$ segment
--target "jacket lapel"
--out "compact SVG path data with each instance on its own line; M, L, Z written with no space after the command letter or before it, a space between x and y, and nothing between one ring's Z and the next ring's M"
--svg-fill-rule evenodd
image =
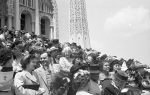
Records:
M27 78L36 83L37 83L37 80L34 74L34 72L32 76L29 72L25 71L24 71Z
M41 67L40 66L39 73L39 74L42 79L47 86L47 84L46 75L44 69Z

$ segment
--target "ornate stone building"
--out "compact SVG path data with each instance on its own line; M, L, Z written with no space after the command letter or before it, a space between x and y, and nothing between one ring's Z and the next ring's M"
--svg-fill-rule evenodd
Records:
M0 15L1 21L0 25L2 28L5 24L10 29L13 27L15 27L16 30L25 30L30 32L34 32L39 35L40 34L46 35L46 37L51 38L59 38L58 28L57 13L57 8L54 7L57 7L55 0L0 0Z
M51 39L58 38L60 39L60 42L66 42L70 41L71 42L75 42L79 45L80 45L84 48L90 48L90 41L89 37L87 21L86 14L86 10L85 1L83 0L0 0L0 27L3 27L5 24L10 30L13 26L17 30L25 30L30 32L34 32L38 35L42 34Z

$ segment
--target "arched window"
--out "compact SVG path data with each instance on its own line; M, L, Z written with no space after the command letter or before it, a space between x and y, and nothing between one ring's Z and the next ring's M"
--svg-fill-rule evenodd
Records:
M25 14L21 14L21 30L24 30L25 28Z
M45 26L46 22L45 24L45 19L41 19L41 34L44 35L45 35L46 31L45 33Z

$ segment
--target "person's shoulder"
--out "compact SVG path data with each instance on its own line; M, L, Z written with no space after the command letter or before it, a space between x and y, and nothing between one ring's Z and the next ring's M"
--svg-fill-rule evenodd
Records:
M42 68L40 66L38 69L37 67L34 71L34 72L38 72L41 71Z
M91 94L85 91L77 91L76 95L94 95L92 94Z
M20 77L25 75L25 71L21 71L19 72L18 72L14 75L18 77L20 76Z
M110 83L103 89L106 90L113 92L120 91L113 85L111 84L113 83Z
M104 74L106 73L100 72L99 76L100 78L100 80L103 80L108 77Z
M37 73L42 71L40 69L42 68L38 68L38 69L31 72L35 75L37 75L39 74Z
M66 59L66 58L62 56L61 58L60 56L60 60L65 59Z
M115 72L108 72L111 74L115 74Z

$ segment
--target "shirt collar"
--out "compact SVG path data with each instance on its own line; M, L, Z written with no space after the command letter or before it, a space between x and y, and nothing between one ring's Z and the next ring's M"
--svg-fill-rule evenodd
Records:
M119 89L113 80L111 83L115 88L118 88L116 89L120 90L120 87Z

